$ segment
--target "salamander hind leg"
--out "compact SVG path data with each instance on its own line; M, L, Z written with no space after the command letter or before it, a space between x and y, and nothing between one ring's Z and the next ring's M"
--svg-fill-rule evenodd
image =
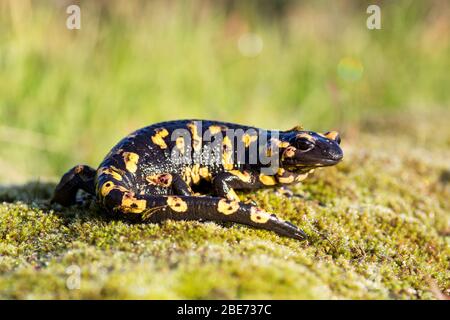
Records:
M86 165L78 165L73 168L63 175L60 181L56 187L54 193L51 203L58 203L65 206L69 206L76 203L76 195L78 190L83 190L92 195L95 195L95 182L96 170Z

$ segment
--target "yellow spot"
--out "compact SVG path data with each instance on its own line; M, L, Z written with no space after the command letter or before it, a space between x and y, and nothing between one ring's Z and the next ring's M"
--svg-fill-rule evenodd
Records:
M223 164L224 169L227 170L232 170L234 167L233 163L229 163L227 164Z
M265 185L269 186L277 184L276 183L276 181L274 177L273 176L263 175L265 174L260 174L259 176L259 180Z
M235 213L239 208L239 202L237 201L230 201L225 199L221 199L220 201L219 199L217 210L221 213L228 215Z
M206 180L210 180L212 177L210 173L208 168L206 167L201 167L199 170L199 175Z
M146 208L146 200L139 200L135 198L133 193L129 192L126 192L123 196L120 208L123 212L128 213L139 213L143 212Z
M185 141L183 137L178 137L175 142L176 146L176 147L180 152L182 154L186 153L185 152Z
M100 188L100 193L103 198L107 196L112 190L118 190L122 192L129 192L129 190L128 189L124 187L119 185L115 185L112 181L106 181Z
M336 140L337 136L338 138L339 133L336 131L330 131L330 132L326 134L326 138L330 139L331 140Z
M221 132L222 129L221 126L215 125L211 125L210 127L209 125L209 130L211 135L217 134L217 133Z
M246 133L242 136L242 142L243 142L245 147L248 148L252 142L256 141L258 137L255 135L250 135Z
M188 166L183 169L182 178L186 183L187 184L189 185L190 184L192 179L191 176L191 168Z
M299 182L305 180L307 178L308 174L309 173L307 173L298 175L295 177L295 181Z
M129 172L135 173L137 169L137 164L139 159L139 155L135 153L131 152L124 152L123 155L124 160L126 168Z
M110 191L114 189L115 185L112 181L108 181L104 183L101 188L101 194L104 198L105 197L110 193Z
M233 154L232 145L231 141L227 135L223 139L222 143L223 149L222 160L222 164L226 171L227 170L231 170L234 168L233 161Z
M295 156L295 154L296 148L292 146L287 147L283 153L282 158L291 158Z
M253 222L260 223L266 223L270 218L270 214L269 214L263 210L256 207L251 207L250 214L250 218Z
M82 172L83 170L83 165L80 165L76 166L74 170L76 174L78 174Z
M228 136L225 136L223 139L223 143L222 141L223 146L224 146L229 150L233 149L232 148L232 144L231 141Z
M287 184L294 182L295 179L293 175L287 175L289 176L279 177L278 176L278 180L280 183Z
M234 190L232 189L231 189L227 192L226 196L228 200L239 201L240 201L239 197L238 196Z
M192 168L190 173L191 175L192 181L194 184L198 184L201 178L199 173L200 169L200 165L198 164L194 164Z
M244 182L249 183L251 182L251 175L246 171L242 172L238 170L230 170L232 171L228 171L235 176L237 176L240 180Z
M297 134L296 137L296 138L300 139L301 138L307 139L309 141L314 143L315 141L315 139L310 135L306 133L299 133L301 134Z
M164 138L169 134L167 130L164 128L157 128L159 129L155 129L155 135L151 137L152 142L157 145L162 149L166 149L167 148L167 144L165 143Z
M167 173L162 173L164 174L158 174L146 176L146 181L150 183L148 184L155 185L165 187L170 187L172 183L172 175Z
M301 125L297 125L292 128L288 130L285 131L300 131L304 129L302 125L300 124Z
M278 147L279 148L286 148L290 146L289 142L284 141L280 141L280 140L275 138L271 138L271 145L274 145Z
M167 203L170 208L174 211L179 212L183 212L187 211L187 204L182 198L175 196L169 196L167 199Z
M295 179L294 175L292 173L288 172L284 169L283 168L279 168L277 172L278 182L285 184L292 183Z
M192 140L192 146L195 152L196 151L200 151L202 143L202 139L198 133L198 128L196 124L194 123L188 123L187 126L191 132Z
M111 167L104 167L99 169L99 173L102 174L104 174L111 175L115 180L122 181L122 175L124 174L123 170L121 170L113 166L109 166Z

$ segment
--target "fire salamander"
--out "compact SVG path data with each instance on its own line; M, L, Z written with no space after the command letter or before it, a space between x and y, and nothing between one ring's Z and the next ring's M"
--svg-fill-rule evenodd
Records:
M66 206L75 204L77 191L81 189L95 196L99 204L110 213L116 213L131 220L156 223L167 219L178 220L205 220L221 222L228 221L273 231L279 235L301 240L306 239L306 234L293 224L265 211L250 203L241 203L234 189L253 189L289 185L303 181L314 168L335 165L343 158L339 134L333 131L322 134L303 130L299 126L286 131L258 129L254 127L222 122L203 120L181 120L158 123L138 130L121 140L109 153L96 170L86 165L75 166L62 177L51 201Z

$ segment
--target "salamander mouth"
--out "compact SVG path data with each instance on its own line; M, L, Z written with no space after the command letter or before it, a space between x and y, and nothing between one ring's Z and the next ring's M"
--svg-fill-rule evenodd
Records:
M305 173L311 170L316 168L332 166L337 164L341 161L343 157L341 155L341 157L334 159L321 159L316 161L312 160L310 160L307 162L303 161L299 163L294 160L290 163L285 162L283 166L288 168L288 170L293 171L300 173Z
M336 159L321 159L317 166L322 167L331 166L335 165L341 161L343 157L342 156Z

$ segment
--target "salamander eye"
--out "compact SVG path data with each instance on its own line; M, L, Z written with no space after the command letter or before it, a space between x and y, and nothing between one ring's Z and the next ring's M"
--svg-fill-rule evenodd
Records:
M314 144L312 142L305 138L299 138L301 139L297 139L296 144L296 148L303 152L305 152L309 151L314 148Z

